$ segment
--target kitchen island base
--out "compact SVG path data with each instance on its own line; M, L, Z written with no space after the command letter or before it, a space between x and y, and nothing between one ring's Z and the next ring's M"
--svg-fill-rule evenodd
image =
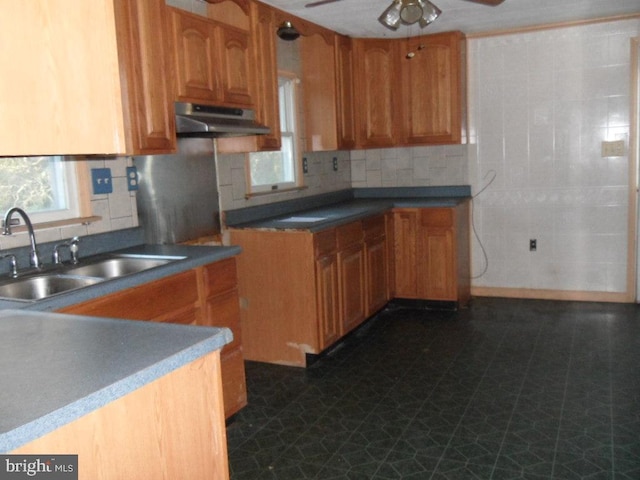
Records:
M220 378L220 351L214 351L82 417L11 452L15 454L78 454L78 479L83 480L172 480L183 478L194 480L225 480L229 479L223 400Z

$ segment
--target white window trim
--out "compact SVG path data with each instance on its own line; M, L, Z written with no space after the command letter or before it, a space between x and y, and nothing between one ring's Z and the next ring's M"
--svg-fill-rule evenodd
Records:
M288 108L287 117L291 119L294 129L293 135L295 135L293 145L293 164L294 170L293 174L294 180L290 182L285 182L269 185L263 185L253 186L251 179L250 154L247 154L246 162L247 192L246 197L284 192L306 188L302 184L303 177L302 172L302 144L301 140L299 116L300 106L300 80L294 73L285 71L278 71L278 81L283 78L290 82L292 87L291 92L294 100L287 105ZM282 125L283 119L281 114L279 129L281 127L281 136L286 136L287 132L282 132ZM280 109L280 98L279 103Z
M91 211L90 190L90 179L88 169L86 162L75 161L68 157L64 162L65 179L64 192L66 199L68 208L60 210L42 213L27 211L27 212L35 230L57 226L87 223L100 220L100 217L93 216ZM12 229L16 234L26 229L20 218L20 224ZM2 218L6 212L0 212ZM16 206L22 208L21 204Z

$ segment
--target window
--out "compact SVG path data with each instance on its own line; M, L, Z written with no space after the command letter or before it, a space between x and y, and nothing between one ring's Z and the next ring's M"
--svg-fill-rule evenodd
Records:
M297 79L293 76L282 76L278 78L279 87L278 91L281 138L281 150L277 152L256 152L248 154L248 165L250 180L250 192L254 193L280 190L298 187L298 175L299 155L297 136L297 121L296 117L297 107L296 89Z
M2 181L0 185L0 211L2 215L9 209L13 207L19 207L26 211L33 223L39 223L80 217L75 166L74 162L66 161L60 156L42 156L40 157L14 157L0 158L0 177Z

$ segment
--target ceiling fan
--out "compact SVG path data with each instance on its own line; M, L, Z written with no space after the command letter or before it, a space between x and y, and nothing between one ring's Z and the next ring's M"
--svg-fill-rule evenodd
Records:
M378 19L381 24L392 30L397 30L400 24L411 25L417 22L422 29L431 23L442 13L439 8L428 0L392 0L391 5L386 8ZM466 0L471 2L478 3L489 6L497 6L505 0ZM305 5L306 8L310 8L340 1L341 0L318 0Z

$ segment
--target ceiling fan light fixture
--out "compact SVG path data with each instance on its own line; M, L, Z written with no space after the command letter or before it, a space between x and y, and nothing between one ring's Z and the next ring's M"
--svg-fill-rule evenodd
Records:
M417 22L422 29L431 23L442 13L439 8L428 0L393 0L378 19L381 24L392 30L397 30L400 24L411 25Z
M417 0L403 0L400 15L402 23L409 25L413 24L417 22L422 18L423 14L423 9L420 2Z
M423 28L433 22L442 12L438 7L427 0L419 0L422 6L423 14L419 21L420 27Z
M403 6L402 0L393 0L390 6L386 8L382 14L378 19L381 24L388 28L392 30L397 30L400 25L401 21L401 10Z

